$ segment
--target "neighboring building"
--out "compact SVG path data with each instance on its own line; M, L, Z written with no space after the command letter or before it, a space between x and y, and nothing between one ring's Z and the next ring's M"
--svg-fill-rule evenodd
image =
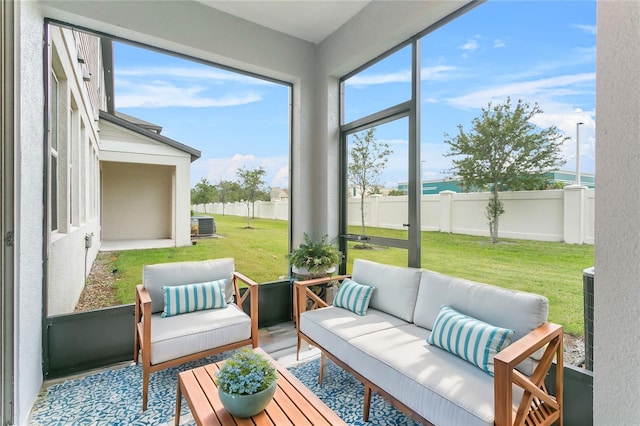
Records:
M121 240L137 240L166 239L173 240L176 246L190 245L190 163L200 157L200 152L173 140L160 135L161 127L155 126L158 131L149 130L148 126L142 127L128 116L119 113L113 114L101 111L100 116L101 163L102 179L102 241Z
M457 192L464 192L461 188L459 179L442 179L438 180L432 180L422 181L422 195L437 194L446 190ZM550 188L554 188L558 184L564 186L576 184L576 173L568 171L553 171L546 173L548 184ZM581 179L581 185L591 189L595 188L595 175L592 174L580 173ZM397 185L397 191L402 191L406 193L408 190L408 183L402 182Z
M199 151L160 135L162 127L113 111L113 79L111 42L103 42L98 37L52 25L50 29L51 41L51 65L49 92L52 100L49 114L48 191L49 227L47 312L50 316L72 312L85 285L85 280L104 240L168 240L170 245L179 246L190 245L190 163L201 156Z
M289 196L288 189L285 188L285 189L277 187L272 187L270 190L270 200L273 201L288 200Z

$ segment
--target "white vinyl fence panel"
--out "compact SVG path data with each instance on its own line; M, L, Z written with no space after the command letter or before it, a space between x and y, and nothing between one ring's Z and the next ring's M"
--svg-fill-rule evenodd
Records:
M594 224L595 190L573 185L560 190L501 192L500 198L504 204L505 213L499 219L499 237L506 238L546 241L563 241L569 243L594 244ZM421 231L445 232L489 237L488 219L486 217L486 208L491 193L456 193L449 190L438 194L422 196L421 205ZM403 225L408 222L407 196L376 196L364 198L365 226L395 229L405 229ZM253 216L267 219L288 220L288 199L274 202L256 202ZM348 200L348 224L357 226L361 224L361 214L360 199L353 197ZM224 215L247 216L247 209L245 203L225 203ZM206 212L221 215L223 211L221 202L206 205ZM193 206L193 210L199 213L205 212L204 205Z

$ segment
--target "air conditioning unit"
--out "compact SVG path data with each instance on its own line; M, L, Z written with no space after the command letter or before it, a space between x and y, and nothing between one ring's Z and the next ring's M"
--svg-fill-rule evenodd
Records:
M191 217L191 236L195 236L199 237L206 236L213 236L216 232L216 226L215 221L213 217L205 216L200 216L196 217Z
M593 371L594 335L594 282L595 268L591 267L583 270L584 315L585 347L585 366L587 370Z

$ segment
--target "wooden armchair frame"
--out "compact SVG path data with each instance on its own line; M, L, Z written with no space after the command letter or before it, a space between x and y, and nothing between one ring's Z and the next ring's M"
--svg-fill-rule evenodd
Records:
M494 361L495 422L496 426L511 425L519 426L524 425L539 426L555 424L563 426L563 355L564 351L563 342L563 326L551 323L545 323L509 346L495 356ZM526 358L547 345L540 360L532 375L528 377L515 369ZM547 391L544 381L552 366L555 357L556 363L555 397ZM512 403L513 384L524 390L518 409L514 414Z
M318 295L313 292L309 287L321 284L326 284L335 281L343 281L344 279L351 278L351 275L338 275L336 276L332 276L294 282L293 290L294 312L294 319L296 324L297 334L297 346L296 359L299 360L299 355L301 347L301 341L305 336L299 331L299 324L300 314L307 310L307 301L311 300L313 303L309 310L330 306L330 304L321 299ZM306 340L313 344L309 339L304 339Z
M151 297L143 285L137 285L136 290L135 315L134 361L136 364L141 354L143 373L143 411L147 410L148 398L148 392L150 373L229 350L249 345L254 348L258 347L258 283L238 272L234 272L233 279L234 296L237 306L242 309L245 301L249 298L251 325L251 335L249 339L240 341L170 360L157 364L151 364L151 320L143 320L152 316ZM247 291L241 296L238 280L247 285Z
M495 416L494 425L499 426L545 426L555 423L559 426L563 425L563 330L562 326L551 323L544 323L499 353L494 358L494 380ZM330 306L309 289L310 286L351 278L350 274L337 276L294 282L294 308L297 331L297 360L303 340L320 349L322 353L319 382L322 378L325 355L363 383L365 387L365 397L363 409L363 420L368 422L371 391L374 391L391 402L393 406L415 420L424 424L432 424L386 392L383 388L369 381L300 331L300 315L307 310L308 299L314 302L309 310ZM528 377L516 370L517 366L534 353L545 347L543 354L532 375ZM547 392L544 381L556 358L557 370L554 396ZM524 392L517 410L513 410L513 385L520 387Z

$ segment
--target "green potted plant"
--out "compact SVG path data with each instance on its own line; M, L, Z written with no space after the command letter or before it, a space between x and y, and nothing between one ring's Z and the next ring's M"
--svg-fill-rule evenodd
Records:
M273 364L261 354L245 347L241 349L225 361L221 368L216 374L217 383L220 400L227 411L238 418L248 418L260 413L270 402L275 392L277 384L277 371Z
M319 241L313 241L306 232L303 243L289 255L289 261L292 266L292 272L298 275L306 277L312 277L325 276L334 272L337 265L341 264L342 258L342 253L337 246L328 242L328 235L324 235Z

